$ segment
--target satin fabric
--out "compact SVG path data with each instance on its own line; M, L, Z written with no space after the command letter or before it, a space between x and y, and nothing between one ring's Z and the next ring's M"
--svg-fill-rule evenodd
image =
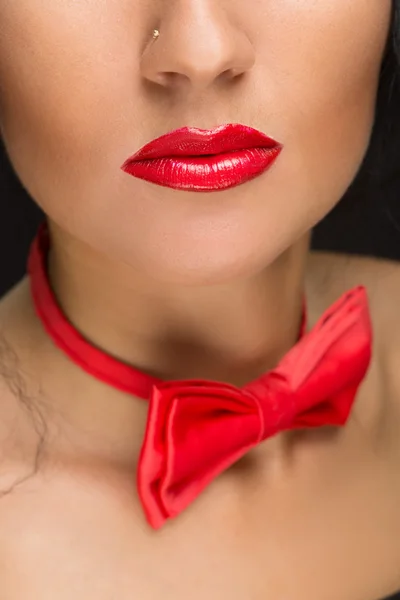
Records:
M196 380L164 382L118 360L92 345L74 327L63 313L51 288L47 273L47 258L50 246L48 230L43 224L32 245L28 263L32 295L36 311L48 334L59 349L84 370L104 382L132 395L149 401L148 419L138 466L137 481L139 497L149 524L156 529L188 507L215 478L260 443L283 431L326 426L343 426L348 420L358 389L366 374L371 360L372 332L366 291L361 285L346 293L326 311L313 329L308 334L303 320L300 339L275 368L242 388L219 382Z

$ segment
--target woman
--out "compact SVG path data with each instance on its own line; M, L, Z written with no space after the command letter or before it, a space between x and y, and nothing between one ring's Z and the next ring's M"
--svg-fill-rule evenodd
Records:
M48 217L30 252L28 275L0 303L2 347L0 566L3 599L195 599L378 600L400 589L400 383L396 368L400 350L400 275L397 265L378 261L309 254L309 231L336 205L357 174L370 142L382 63L392 39L395 7L390 0L281 1L201 0L84 2L0 0L0 119L3 142L21 182Z

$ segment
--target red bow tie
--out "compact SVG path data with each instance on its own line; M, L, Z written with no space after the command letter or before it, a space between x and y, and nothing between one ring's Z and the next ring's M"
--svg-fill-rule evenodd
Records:
M146 432L138 466L138 492L147 518L152 527L159 529L167 519L178 515L220 474L258 444L280 432L294 429L344 425L350 413L357 390L367 371L371 356L371 329L366 291L362 286L345 293L322 317L310 333L304 335L273 370L242 388L211 381L181 381L163 382L119 361L93 346L79 334L63 314L51 289L47 275L47 256L49 248L49 237L46 227L42 225L31 249L28 265L32 293L37 313L54 343L77 364L95 377L121 390L150 401Z

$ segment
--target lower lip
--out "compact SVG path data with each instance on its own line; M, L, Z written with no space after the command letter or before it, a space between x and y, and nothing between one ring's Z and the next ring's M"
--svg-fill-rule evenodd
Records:
M123 167L124 171L135 177L157 185L178 190L201 192L220 191L235 187L259 176L267 170L276 161L282 149L282 145L271 148L254 148L222 154L209 156L175 157L168 157L130 162Z

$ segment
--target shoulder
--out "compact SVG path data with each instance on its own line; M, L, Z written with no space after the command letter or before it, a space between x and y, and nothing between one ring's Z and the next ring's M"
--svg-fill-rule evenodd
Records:
M23 481L27 473L31 472L35 459L36 447L40 441L41 425L37 399L27 384L29 374L21 363L20 354L17 350L18 344L23 338L23 333L26 329L24 319L20 317L15 309L18 300L16 287L0 300L0 499L4 494L4 490L12 489L14 482Z
M32 400L26 393L24 379L19 369L18 359L13 349L5 339L0 332L0 500L22 484L29 480L36 474L38 461L41 456L45 430L45 424L35 403L36 399Z

